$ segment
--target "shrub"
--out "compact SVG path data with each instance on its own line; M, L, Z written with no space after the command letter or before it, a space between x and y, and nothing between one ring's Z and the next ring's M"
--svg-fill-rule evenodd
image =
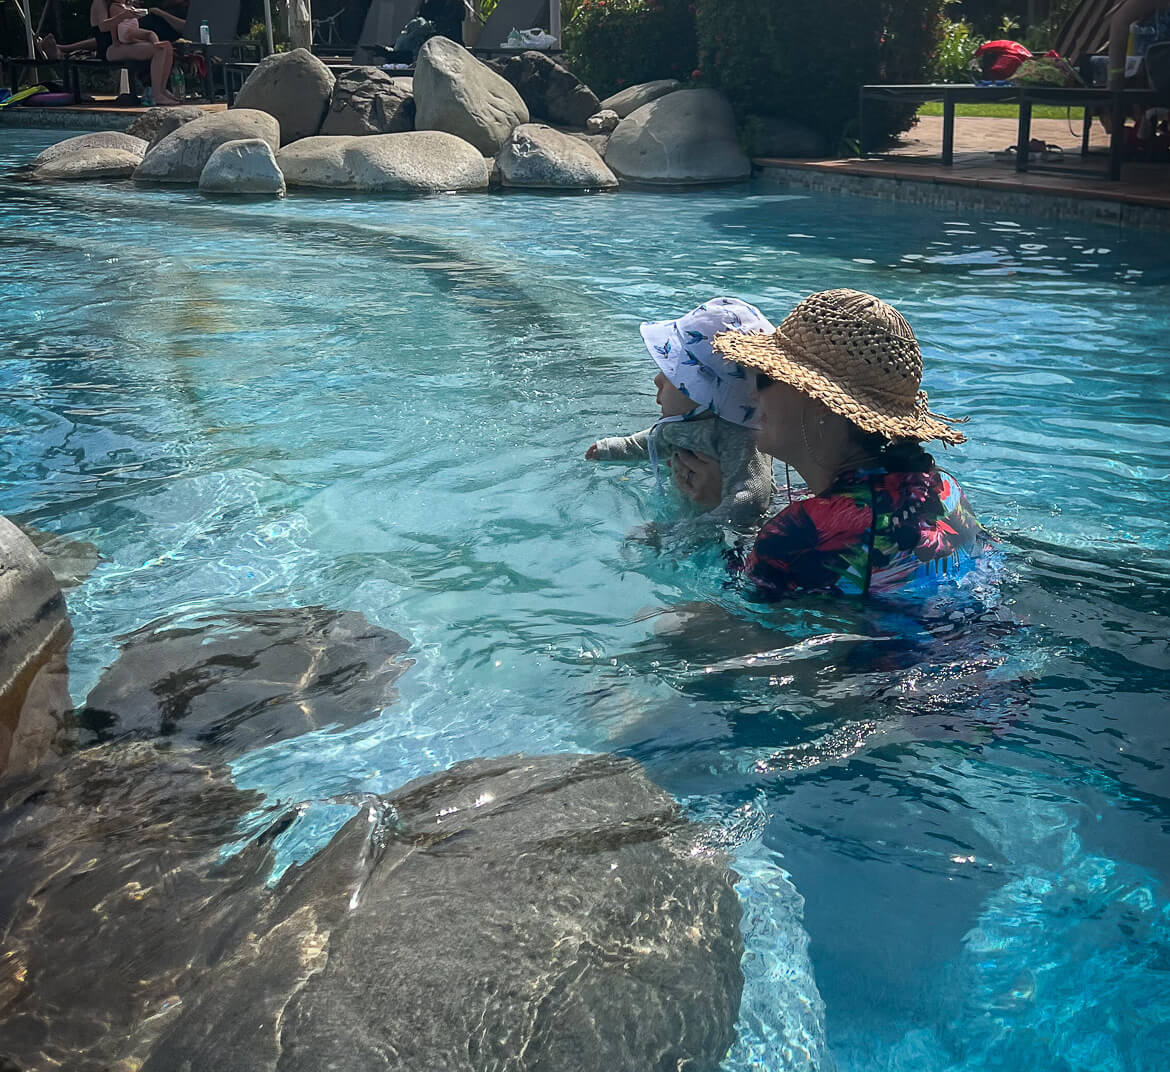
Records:
M569 67L602 98L630 85L663 78L689 79L696 68L697 51L692 0L581 0L564 30L566 58Z
M942 82L952 82L959 83L971 81L971 67L977 49L983 42L983 38L974 34L966 21L947 21L945 24L942 38L937 53L932 75L933 79Z
M706 78L726 92L739 115L773 115L798 121L820 132L835 147L856 130L859 86L869 83L913 83L928 79L943 32L945 0L737 0L696 0L699 64ZM884 140L912 125L916 109L909 105L873 109L873 138Z

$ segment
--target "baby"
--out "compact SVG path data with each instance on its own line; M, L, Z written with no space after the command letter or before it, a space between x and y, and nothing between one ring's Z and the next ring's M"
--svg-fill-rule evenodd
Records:
M758 309L736 298L715 298L677 320L643 324L640 331L651 357L661 369L655 378L662 417L652 427L630 436L602 438L587 450L586 460L608 461L649 460L656 472L660 452L667 462L676 449L684 449L718 458L722 476L722 500L713 509L673 530L675 536L699 535L712 524L729 526L738 531L754 531L767 515L774 488L771 458L756 449L755 431L758 427L754 381L739 366L712 352L711 338L720 332L770 333L775 330Z
M141 29L138 19L148 14L147 10L133 6L127 3L115 3L110 4L110 11L111 15L126 13L133 14L133 18L124 19L116 25L118 41L123 44L130 44L140 42L154 44L158 43L158 38L155 32Z

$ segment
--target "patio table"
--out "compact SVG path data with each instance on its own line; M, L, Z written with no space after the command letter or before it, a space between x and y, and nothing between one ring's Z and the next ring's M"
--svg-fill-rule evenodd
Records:
M1124 155L1124 122L1130 105L1149 106L1162 100L1164 96L1148 89L1111 90L1103 87L983 86L958 84L922 84L918 85L868 85L861 87L859 105L859 155L867 157L866 103L873 100L904 103L942 102L943 106L942 165L953 166L955 106L961 103L1009 103L1018 105L1019 113L1015 169L1021 173L1029 171L1029 155L1026 148L1029 143L1033 107L1039 103L1083 109L1081 155L1088 156L1090 120L1095 109L1107 106L1111 119L1111 129L1108 176L1112 181L1119 181Z

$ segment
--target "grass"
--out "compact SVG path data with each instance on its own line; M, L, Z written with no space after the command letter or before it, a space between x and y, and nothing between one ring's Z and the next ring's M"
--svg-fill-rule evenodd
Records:
M1008 103L960 104L955 105L955 113L957 117L1018 118L1018 106ZM1052 119L1065 119L1070 113L1070 108L1048 105L1034 105L1032 111L1033 118ZM918 112L919 116L943 116L943 106L941 102L929 102L922 105ZM1075 108L1071 110L1074 119L1080 119L1081 109Z

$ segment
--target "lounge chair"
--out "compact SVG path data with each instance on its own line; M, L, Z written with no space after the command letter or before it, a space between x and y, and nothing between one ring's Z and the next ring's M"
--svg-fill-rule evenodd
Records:
M355 64L381 64L391 57L396 41L406 25L417 14L421 0L372 0L368 10L353 58Z
M1085 56L1094 54L1107 47L1109 34L1109 14L1116 5L1118 0L1082 0L1067 18L1052 46L1059 54L1075 64Z

